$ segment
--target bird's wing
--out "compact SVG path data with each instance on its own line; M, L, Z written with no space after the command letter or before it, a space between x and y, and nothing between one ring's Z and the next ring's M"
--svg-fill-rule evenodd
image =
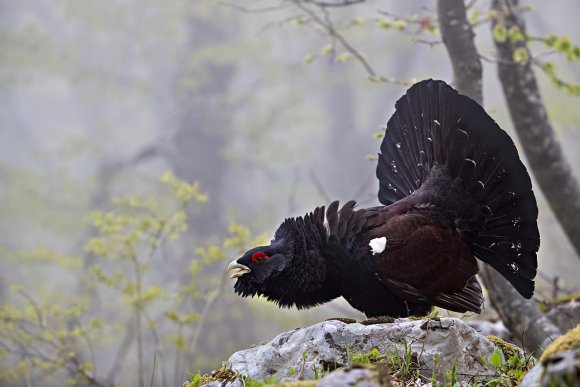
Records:
M366 237L369 242L376 238L386 237L386 248L381 252L374 252L369 246L369 251L378 279L394 293L405 300L412 302L428 302L447 309L463 312L468 310L479 312L483 298L480 287L474 277L478 270L477 263L470 249L456 234L438 225L430 218L416 214L403 214L391 218L388 222L369 230Z

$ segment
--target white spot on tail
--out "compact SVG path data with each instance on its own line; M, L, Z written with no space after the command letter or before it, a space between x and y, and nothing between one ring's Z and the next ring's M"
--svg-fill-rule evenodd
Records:
M372 239L369 243L370 248L371 246L371 251L373 255L380 253L381 253L385 250L387 243L387 238L385 237L379 237L381 238L376 238Z

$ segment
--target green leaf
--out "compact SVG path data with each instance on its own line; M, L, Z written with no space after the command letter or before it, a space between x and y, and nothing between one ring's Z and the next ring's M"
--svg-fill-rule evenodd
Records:
M402 30L407 26L407 22L403 20L399 19L398 19L394 21L393 24L394 27L400 29L398 30Z
M352 24L355 25L359 26L364 24L365 22L365 18L361 17L357 17L352 20Z
M426 32L430 34L434 35L438 34L438 27L434 25L430 25L426 28Z
M520 30L518 26L514 26L509 29L508 34L509 39L512 44L514 44L520 41L524 41L524 36Z
M331 44L326 44L321 50L322 55L327 56L331 54L334 50L334 46Z
M524 47L520 47L513 51L513 58L514 62L519 64L526 65L529 59L529 55L527 51Z
M351 58L351 54L348 52L344 52L340 54L335 58L336 62L343 63L347 61Z
M569 50L567 54L567 59L570 61L575 61L580 60L580 46L575 46Z
M304 60L303 60L305 64L310 64L314 61L315 57L313 54L309 54L305 56Z
M550 48L554 46L554 45L558 39L558 36L554 35L548 35L544 40L545 45Z
M563 37L565 38L560 38L555 41L554 47L557 51L562 52L567 52L568 50L572 48L572 43L570 37Z
M388 20L380 20L378 24L379 28L385 29L389 29L393 26L392 25Z
M469 22L471 25L475 25L479 21L480 15L478 11L476 10L475 10L471 12L470 13L468 17Z
M502 364L502 360L501 349L500 351L497 347L491 357L491 363L495 368L499 368Z
M496 24L493 29L492 32L493 37L497 42L502 43L506 42L508 35L507 30L505 26L501 24Z

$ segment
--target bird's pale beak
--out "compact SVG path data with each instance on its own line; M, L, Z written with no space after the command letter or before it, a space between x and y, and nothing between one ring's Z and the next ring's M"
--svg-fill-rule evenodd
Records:
M235 261L233 261L227 266L227 271L231 278L237 278L251 271L251 269L244 265L240 264Z

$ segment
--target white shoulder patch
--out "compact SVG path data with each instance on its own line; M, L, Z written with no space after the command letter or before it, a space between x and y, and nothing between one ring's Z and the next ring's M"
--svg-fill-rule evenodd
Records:
M370 248L371 246L371 251L373 255L380 253L381 253L385 250L387 243L387 238L385 237L379 237L381 238L376 238L372 239L369 243Z

